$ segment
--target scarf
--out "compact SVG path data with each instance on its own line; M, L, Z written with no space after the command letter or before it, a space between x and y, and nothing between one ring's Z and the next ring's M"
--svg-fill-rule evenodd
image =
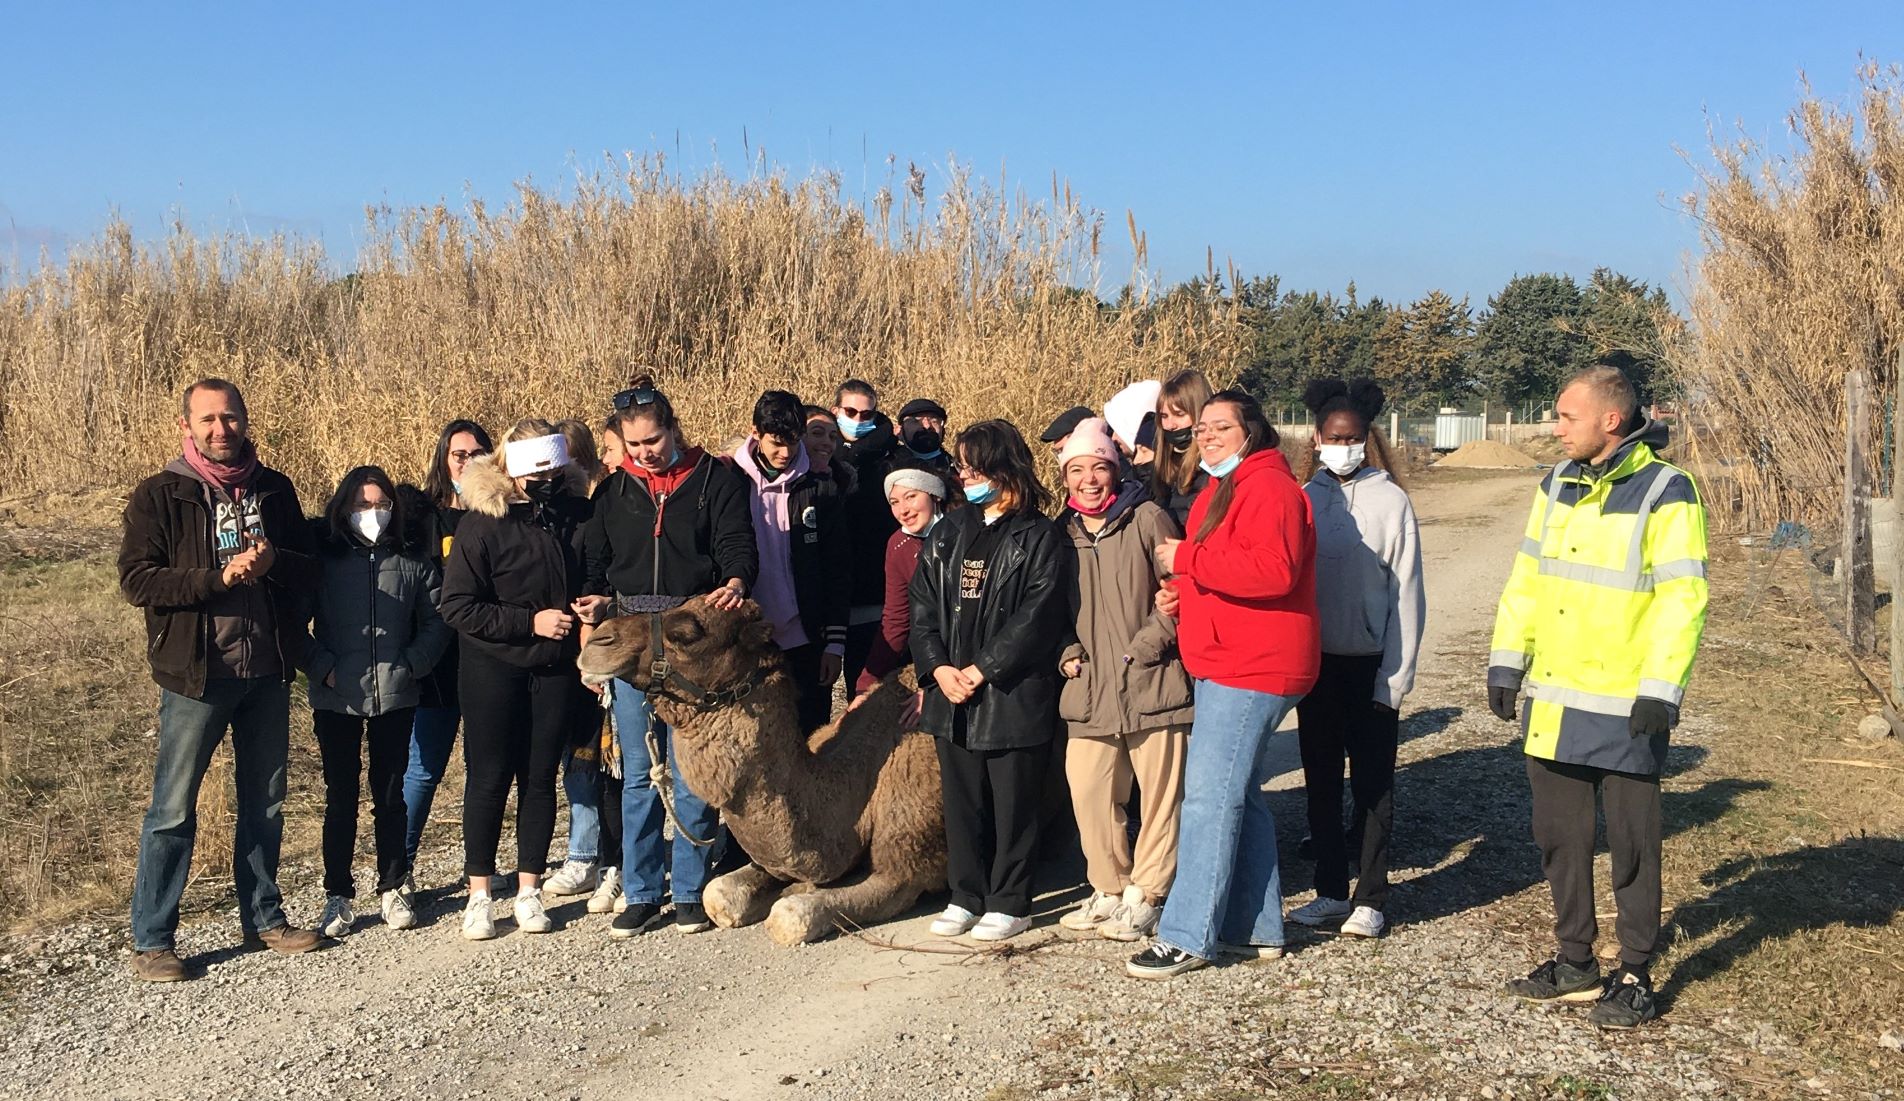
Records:
M224 463L213 460L202 453L193 437L188 433L183 437L182 454L187 464L205 482L216 487L234 500L240 498L253 482L261 468L253 443L248 438L244 441L234 462Z

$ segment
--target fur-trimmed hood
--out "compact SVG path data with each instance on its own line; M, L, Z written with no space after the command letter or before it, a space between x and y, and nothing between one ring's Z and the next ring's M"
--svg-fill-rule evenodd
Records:
M475 458L466 466L459 488L464 503L471 511L496 518L506 517L512 504L526 503L527 498L518 492L514 482L499 463L499 452ZM562 476L567 482L570 495L585 502L590 497L587 475L572 463L563 468Z

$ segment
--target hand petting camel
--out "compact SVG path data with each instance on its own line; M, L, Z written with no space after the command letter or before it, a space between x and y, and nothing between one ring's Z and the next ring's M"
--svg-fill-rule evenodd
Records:
M725 929L763 921L776 944L792 945L820 939L841 927L882 922L908 910L923 893L946 888L945 845L938 760L931 738L901 723L916 689L905 672L886 681L857 706L807 739L801 736L794 685L754 601L724 611L698 597L664 614L621 617L598 626L577 661L585 680L596 683L617 676L646 692L658 716L669 724L683 779L721 816L753 862L708 884L702 899L710 918ZM656 620L661 634L659 648L651 643Z

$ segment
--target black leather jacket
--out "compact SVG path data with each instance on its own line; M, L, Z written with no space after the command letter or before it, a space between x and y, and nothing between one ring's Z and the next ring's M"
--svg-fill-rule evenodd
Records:
M1075 556L1055 523L1035 512L1021 512L996 521L1007 526L989 571L979 612L977 652L968 662L955 662L951 647L959 632L958 570L963 553L983 524L982 509L966 508L949 512L926 539L909 591L913 619L910 643L920 683L925 689L921 728L941 738L953 736L955 708L938 688L932 672L942 665L976 664L985 681L967 704L965 748L986 751L1034 747L1049 742L1058 727L1057 705L1061 682L1057 658L1070 629L1068 602Z

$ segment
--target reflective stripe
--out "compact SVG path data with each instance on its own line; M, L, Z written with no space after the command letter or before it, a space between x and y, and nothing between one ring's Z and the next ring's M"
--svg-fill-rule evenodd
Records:
M1595 566L1559 559L1541 559L1538 572L1543 576L1550 576L1625 591L1639 592L1652 590L1652 581L1650 577L1632 574L1627 571Z
M1655 679L1640 679L1638 687L1638 696L1662 701L1677 707L1683 702L1684 691L1679 685Z
M1613 716L1630 716L1633 701L1631 697L1606 696L1575 689L1549 685L1529 680L1525 686L1525 693L1533 699L1592 713Z
M1542 546L1539 540L1528 537L1524 538L1519 552L1533 558L1540 559L1542 552Z
M1489 657L1489 668L1503 667L1517 671L1524 671L1528 663L1527 655L1523 652L1510 650L1491 650Z
M1654 583L1693 577L1703 579L1707 577L1707 562L1702 559L1682 559L1666 563L1656 564L1651 572Z
M1626 561L1629 567L1637 572L1643 560L1643 546L1648 522L1657 503L1673 480L1670 476L1656 476L1641 503L1636 516Z

